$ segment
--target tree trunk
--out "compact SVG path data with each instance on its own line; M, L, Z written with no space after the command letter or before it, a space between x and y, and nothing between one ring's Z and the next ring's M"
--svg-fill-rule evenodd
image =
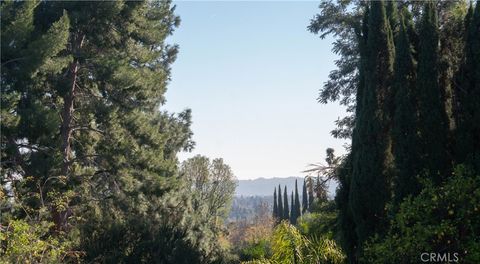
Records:
M61 146L62 158L63 156L61 171L61 176L68 177L72 163L71 162L71 141L73 129L73 124L74 104L76 92L79 64L78 58L75 58L70 67L70 82L69 89L63 98L64 100L62 112L61 137L62 142ZM56 231L67 231L67 220L73 213L71 209L67 206L65 209L60 211L54 206L52 209L52 217L54 221ZM73 41L72 53L74 58L82 46L85 36L78 36Z
M79 66L79 62L76 58L70 67L71 80L69 90L66 94L64 98L64 103L62 113L62 117L61 134L62 144L61 149L63 158L61 175L66 177L69 172L71 163L70 161L71 157L71 140L73 128L73 122L74 104L77 81L78 72ZM74 41L76 45L74 46L72 51L74 55L82 47L84 39L84 35L78 38L78 41Z

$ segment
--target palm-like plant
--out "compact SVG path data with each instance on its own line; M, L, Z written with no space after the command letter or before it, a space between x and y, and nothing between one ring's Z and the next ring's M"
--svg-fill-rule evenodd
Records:
M271 259L265 259L243 262L243 264L317 264L328 263L335 264L344 262L345 256L333 240L319 237L308 238L300 233L296 227L283 220L276 228L272 236L271 240L273 255Z

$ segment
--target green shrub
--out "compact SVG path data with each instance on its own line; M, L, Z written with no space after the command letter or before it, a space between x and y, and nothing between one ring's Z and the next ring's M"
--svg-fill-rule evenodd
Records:
M272 247L272 257L268 259L263 258L243 263L244 264L304 264L343 263L345 256L333 240L322 237L314 237L309 238L301 234L297 228L285 221L276 227L270 242Z
M416 198L409 197L403 201L397 214L393 217L390 228L384 238L378 236L367 243L363 259L365 263L415 263L420 262L421 253L425 252L459 254L460 263L480 263L480 175L475 175L463 166L459 166L450 178L440 186L435 186L430 182L426 182L423 190Z
M260 241L250 244L249 244L241 250L240 255L240 259L245 261L258 259L262 259L269 258L271 255L271 250L270 246L269 241L265 240L260 240Z
M68 254L76 254L72 251L68 251L70 243L61 241L57 238L50 235L49 230L53 225L53 223L47 222L40 222L35 224L31 224L23 220L11 220L8 225L1 230L0 235L0 263L63 263Z

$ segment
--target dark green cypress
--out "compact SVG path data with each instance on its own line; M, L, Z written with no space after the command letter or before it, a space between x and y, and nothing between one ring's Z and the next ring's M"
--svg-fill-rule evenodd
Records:
M278 210L277 201L276 188L274 188L274 193L273 200L274 198L273 209L273 218L276 219L278 218Z
M307 211L308 207L308 201L307 190L305 178L303 183L302 198L302 214L303 214Z
M314 192L313 187L314 183L312 177L309 177L308 180L308 207L309 205L308 210L310 212L312 212L314 204Z
M458 125L457 132L456 163L466 163L472 166L475 171L480 172L480 79L480 5L477 1L474 11L471 4L466 18L465 29L465 36L464 59L460 74L460 86L457 90L458 103L457 108L457 121Z
M451 165L448 157L447 144L447 139L449 131L448 124L448 118L438 81L439 75L438 66L439 36L438 31L437 12L434 2L426 2L420 27L419 57L418 61L417 84L419 115L419 119L418 126L421 139L420 142L420 160L425 171L437 184L450 173Z
M350 187L349 202L356 227L356 232L360 245L373 235L384 227L385 219L385 205L390 198L389 181L391 174L393 159L391 152L390 123L390 107L387 103L390 99L393 70L394 50L392 36L383 1L373 1L370 8L368 24L368 34L365 58L365 76L363 92L359 99L362 100L356 121L355 134L356 142L352 142L353 167L352 181Z
M295 202L294 206L295 218L295 223L297 219L297 218L301 216L300 202L299 198L298 189L297 179L295 182L295 198L294 202Z
M340 243L347 257L347 263L356 263L355 249L358 245L355 229L355 225L349 203L349 193L351 181L352 169L351 154L349 154L339 167L338 174L338 178L339 186L334 200L338 210L338 234Z
M396 205L409 194L416 194L419 190L419 184L416 178L419 172L420 167L418 153L418 147L419 141L417 135L417 112L415 88L416 75L415 62L412 55L411 46L405 22L405 15L408 11L405 7L400 18L400 27L396 42L396 50L394 88L396 92L395 97L395 110L392 134L394 145L394 151L396 172L394 180L394 198Z
M338 210L338 223L340 243L346 254L348 263L356 263L357 259L356 248L358 248L358 238L356 232L356 225L353 218L352 207L350 204L350 198L353 169L353 161L354 152L358 149L360 141L358 130L358 118L356 118L352 136L352 151L342 163L339 169L338 177L339 181L339 185L335 200ZM367 49L368 29L369 14L370 12L368 4L366 3L362 21L362 33L357 35L359 46L360 57L359 72L359 80L356 93L356 101L355 116L359 117L363 107L364 98L366 69L367 69L366 60Z
M400 29L400 24L398 10L396 1L387 1L386 8L387 17L389 22L390 27L392 31L394 37L395 39Z
M283 214L283 219L285 220L289 220L289 209L288 200L287 187L285 184L284 191L284 197Z
M407 12L402 11L402 14L409 39L410 43L412 46L412 55L415 61L418 61L418 53L419 41L419 37L416 26L413 20L413 16L411 12L410 11L409 13L407 8Z
M278 220L282 220L284 217L284 212L282 196L281 190L281 186L279 184L278 189L278 200L277 204L278 208L277 214L278 216Z
M289 218L290 223L294 225L296 224L296 220L297 218L295 214L296 213L295 211L294 194L292 190L291 197L291 201L290 205L291 203L290 216L290 220Z

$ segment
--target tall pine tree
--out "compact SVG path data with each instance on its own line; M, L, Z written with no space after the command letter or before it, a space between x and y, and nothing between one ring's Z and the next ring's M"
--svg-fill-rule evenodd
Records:
M189 227L201 229L210 227L190 221L188 195L182 192L183 179L177 173L177 152L192 149L190 125L191 114L189 110L176 115L157 110L165 101L164 95L170 78L170 66L175 59L177 48L166 43L166 39L178 25L180 20L174 13L170 1L113 1L105 2L59 1L36 1L16 2L2 2L1 10L2 118L2 172L17 177L11 181L15 196L32 217L25 217L23 209L12 207L17 218L35 221L46 221L55 223L52 236L67 232L79 242L87 262L95 261L119 263L137 260L181 263L177 257L185 259L195 251L191 244L214 257L215 238L191 241ZM188 253L184 256L174 256L180 248ZM186 263L194 263L206 260L198 258Z

